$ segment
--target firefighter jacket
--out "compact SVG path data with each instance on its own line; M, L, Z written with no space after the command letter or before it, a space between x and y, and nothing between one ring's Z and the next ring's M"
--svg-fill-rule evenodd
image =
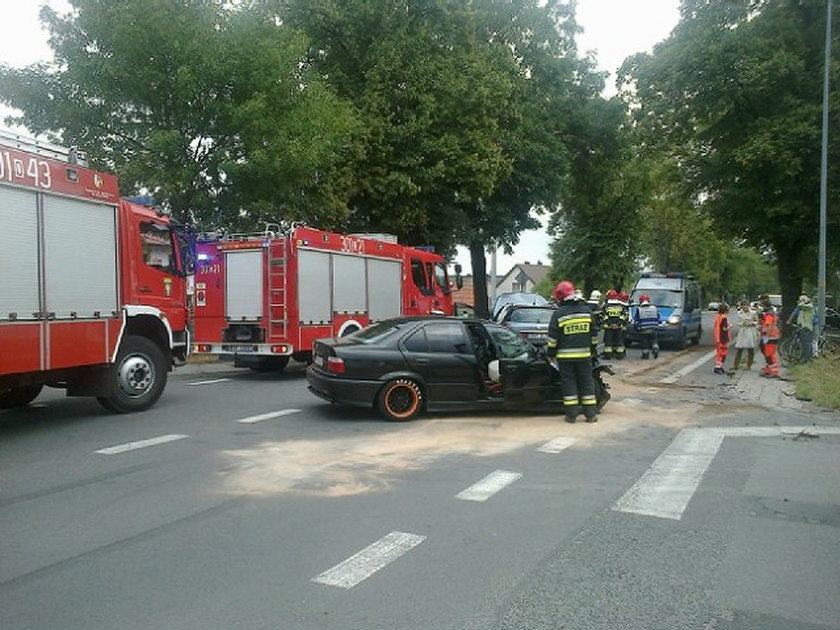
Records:
M602 312L602 327L605 329L614 329L616 328L625 329L629 319L629 310L626 304L616 299L610 299L605 302Z
M657 330L660 322L658 309L655 305L647 304L638 307L635 314L635 324L637 329L642 332L649 332Z
M561 303L552 315L548 330L549 340L547 344L547 355L558 360L576 360L587 359L591 357L591 350L592 338L597 335L597 330L594 325L593 316L590 306L583 301L573 298L568 298Z

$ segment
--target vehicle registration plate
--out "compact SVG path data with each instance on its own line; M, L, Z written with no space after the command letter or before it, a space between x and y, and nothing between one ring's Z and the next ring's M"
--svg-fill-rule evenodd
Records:
M223 351L231 352L236 353L250 353L257 352L257 345L223 345Z

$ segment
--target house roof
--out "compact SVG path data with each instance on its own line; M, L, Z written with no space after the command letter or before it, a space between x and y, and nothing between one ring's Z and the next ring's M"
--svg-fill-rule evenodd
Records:
M525 263L516 263L507 274L498 280L497 285L498 286L511 277L516 277L519 273L523 273L535 285L539 283L543 278L547 276L551 268L549 265Z

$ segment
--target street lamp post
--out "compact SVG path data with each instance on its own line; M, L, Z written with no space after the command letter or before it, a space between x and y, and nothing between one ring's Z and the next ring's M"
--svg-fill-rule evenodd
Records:
M827 174L829 103L829 88L831 48L832 0L827 0L824 76L823 87L821 173L820 184L820 221L819 244L818 279L818 315L817 338L819 338L820 328L825 326L826 319L826 239L827 217Z

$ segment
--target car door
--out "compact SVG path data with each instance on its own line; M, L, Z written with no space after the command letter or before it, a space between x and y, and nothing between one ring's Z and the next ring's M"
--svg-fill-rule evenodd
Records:
M410 368L422 377L426 384L428 400L434 403L469 402L478 399L479 387L476 377L477 364L474 352L461 322L444 320L425 323L401 341L401 349Z
M504 406L511 408L541 404L550 393L554 383L553 370L543 357L534 347L508 328L493 324L486 324L485 327L493 343L495 353L499 361L501 378L504 389Z

